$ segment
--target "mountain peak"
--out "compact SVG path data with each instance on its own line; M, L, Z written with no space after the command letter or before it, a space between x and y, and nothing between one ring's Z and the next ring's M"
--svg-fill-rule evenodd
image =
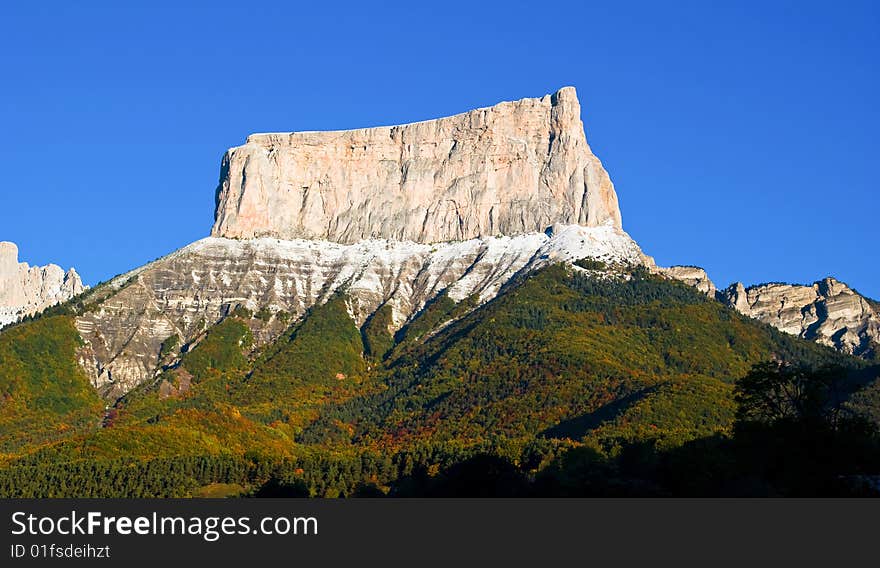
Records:
M235 238L265 237L319 239L350 244L371 237L427 243L465 240L476 237L540 232L555 223L621 227L617 197L611 179L587 143L575 88L565 87L551 95L497 104L448 117L408 124L340 131L251 134L244 145L230 149L223 158L212 236Z
M15 243L4 241L0 243L0 327L16 321L25 315L32 315L50 306L64 301L80 293L85 289L79 276L72 267L66 272L59 266L52 264L31 267L26 263L18 261L18 248Z
M18 248L15 243L7 241L0 241L0 274L2 274L4 270L12 266L17 268L18 260Z

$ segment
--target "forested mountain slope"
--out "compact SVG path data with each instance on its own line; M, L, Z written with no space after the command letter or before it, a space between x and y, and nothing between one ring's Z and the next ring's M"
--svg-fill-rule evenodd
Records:
M730 438L735 417L734 382L761 361L782 360L815 367L831 363L850 369L846 396L855 391L851 405L871 414L870 370L863 361L788 335L743 316L687 286L652 275L640 267L610 267L594 260L547 266L509 283L495 299L476 308L473 297L456 302L442 293L403 328L392 334L382 307L359 328L350 315L344 289L312 308L275 341L255 349L253 331L261 326L260 315L238 308L191 346L171 342L162 349L169 364L161 374L103 411L75 363L75 335L68 315L44 318L17 326L0 336L0 357L12 357L28 335L35 346L59 334L70 345L53 351L51 368L34 367L4 383L4 467L0 472L0 492L6 495L184 495L268 492L334 496L358 493L443 494L430 481L486 471L516 482L511 490L562 494L560 476L596 476L625 456L646 443L652 452L673 452L701 440ZM48 376L61 398L49 408L36 400ZM596 465L574 475L560 464L576 455ZM625 493L646 494L659 490L624 483ZM48 408L13 420L13 408Z

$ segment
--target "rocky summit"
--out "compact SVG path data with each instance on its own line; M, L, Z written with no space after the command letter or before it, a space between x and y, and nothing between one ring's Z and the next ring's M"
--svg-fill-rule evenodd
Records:
M67 300L80 293L85 289L79 276L72 267L66 272L59 266L53 264L32 267L18 260L18 246L11 242L0 242L0 327L16 321L22 317L35 314L48 307Z
M829 277L809 285L798 285L775 283L745 287L740 282L719 293L720 298L743 314L769 324L785 332L807 339L814 340L843 352L864 357L875 357L880 346L880 306L859 294L844 283Z
M652 267L653 271L666 277L683 282L745 315L770 325L786 333L826 345L844 353L870 359L880 354L880 304L861 295L844 283L830 277L809 285L781 283L770 283L747 287L738 282L723 290L718 290L704 269L691 266L674 266L668 268Z
M651 269L655 272L671 279L680 281L693 287L705 294L710 298L716 298L717 290L715 285L711 280L705 270L701 268L693 266L674 266L670 267L655 267Z
M429 243L542 231L553 223L621 227L621 219L614 187L604 168L587 143L575 88L566 87L551 95L497 104L450 117L404 125L330 132L300 132L250 135L244 145L230 149L223 158L212 236L235 238L317 239L350 244L369 237Z

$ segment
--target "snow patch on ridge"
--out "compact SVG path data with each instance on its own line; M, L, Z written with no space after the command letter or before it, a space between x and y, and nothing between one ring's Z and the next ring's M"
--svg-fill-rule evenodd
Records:
M389 275L395 287L405 283L398 276L412 268L412 264L420 265L419 277L431 286L424 291L429 298L446 289L451 300L460 301L473 294L479 294L480 304L494 297L505 283L522 270L533 270L552 263L571 262L583 258L592 258L606 262L633 265L642 264L644 258L638 246L625 232L612 226L588 227L577 225L555 225L545 233L530 233L513 236L482 237L469 240L430 244L382 239L364 240L350 245L320 240L260 238L239 240L214 237L205 238L179 250L173 256L193 254L212 257L239 258L256 254L255 268L265 264L259 260L265 258L299 261L303 267L334 267L332 292L344 285L353 297L365 294L377 295L388 301L397 290L389 287ZM331 279L322 270L310 274L313 287L325 289ZM400 326L409 314L405 314L392 302L394 324ZM462 261L468 261L468 266L462 269ZM304 289L297 289L298 294L306 293ZM281 292L276 280L276 291ZM356 311L356 301L351 308Z
M99 307L76 317L76 325L85 341L83 364L93 383L107 399L114 399L155 375L162 343L172 334L179 334L182 344L198 340L206 327L223 319L239 305L256 312L265 309L271 314L286 313L283 322L272 317L253 321L256 342L262 344L271 341L310 309L341 293L345 298L347 311L358 326L383 305L391 306L391 333L402 327L420 312L427 302L444 292L456 302L472 296L480 303L492 300L513 277L549 264L592 258L611 264L640 265L646 261L637 245L624 231L608 226L555 225L546 232L435 243L374 239L348 244L326 241L261 238L243 240L208 237L110 281L113 291Z

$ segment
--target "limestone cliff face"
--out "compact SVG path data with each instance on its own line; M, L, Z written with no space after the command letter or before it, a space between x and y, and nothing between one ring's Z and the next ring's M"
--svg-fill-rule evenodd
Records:
M351 244L365 238L383 238L427 243L469 239L480 236L515 235L544 230L555 222L587 226L622 226L616 194L607 172L586 142L577 94L571 86L550 95L500 104L450 117L398 126L327 132L302 132L250 135L243 146L230 149L223 158L212 236L243 239L259 237L318 239Z
M12 242L0 242L0 327L18 320L22 317L35 314L50 306L67 300L83 291L84 287L79 276L73 268L66 271L54 264L30 267L27 263L18 262L18 247Z
M829 277L810 285L768 284L746 288L740 282L719 293L721 299L742 313L771 325L783 331L833 347L843 352L861 356L870 357L878 355L876 351L880 343L880 311L877 306L841 282Z

